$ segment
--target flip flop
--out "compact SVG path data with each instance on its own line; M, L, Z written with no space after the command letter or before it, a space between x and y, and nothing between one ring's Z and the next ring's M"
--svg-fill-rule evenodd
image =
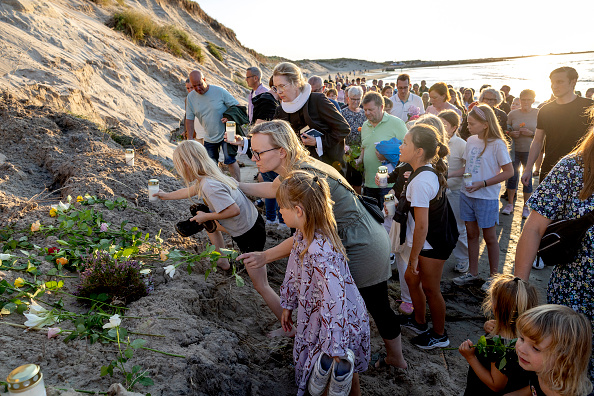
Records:
M372 356L370 362L371 367L378 369L385 368L391 366L386 363L385 358L387 355L383 353L377 353L373 355ZM376 363L378 363L379 361L379 365L380 366L376 367Z

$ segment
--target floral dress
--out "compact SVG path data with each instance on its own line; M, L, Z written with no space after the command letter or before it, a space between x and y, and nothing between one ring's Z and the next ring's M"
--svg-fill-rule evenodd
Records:
M345 142L348 145L354 145L361 146L361 133L359 129L363 124L367 120L364 112L362 109L356 113L352 111L347 107L342 110L342 114L345 119L350 127L350 134L346 137Z
M559 161L538 187L527 203L533 210L550 220L571 219L582 216L594 209L594 195L582 202L578 197L583 185L583 164L580 156L574 155L568 155ZM548 303L567 306L578 312L585 314L594 326L594 226L589 229L584 238L583 243L574 261L566 265L555 266L550 278L547 291L547 299ZM594 354L590 362L590 379L594 381Z
M280 291L281 304L284 309L294 310L298 308L293 354L295 365L295 378L299 388L298 395L305 395L309 376L321 352L334 356L345 356L348 348L354 352L355 358L354 372L361 372L367 369L370 356L370 333L369 320L366 307L349 271L345 256L336 250L324 236L317 232L303 259L298 256L307 247L302 232L297 231L294 237L294 244L288 262L285 278Z

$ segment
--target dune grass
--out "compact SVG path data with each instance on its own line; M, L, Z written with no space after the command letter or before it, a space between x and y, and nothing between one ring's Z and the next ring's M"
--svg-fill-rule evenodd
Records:
M221 52L225 52L226 54L226 49L223 47L217 45L210 42L206 42L206 46L208 51L217 59L223 63L224 59L221 53Z
M172 25L163 26L155 23L150 16L137 12L128 10L123 12L114 14L113 19L113 28L126 34L134 41L143 45L146 45L155 40L166 46L167 50L176 56L181 57L186 54L201 63L203 59L202 49L192 41L187 32L179 29Z

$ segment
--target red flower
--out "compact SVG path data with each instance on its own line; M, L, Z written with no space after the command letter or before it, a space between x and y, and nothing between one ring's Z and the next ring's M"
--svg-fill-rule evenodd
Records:
M57 254L60 250L59 248L55 247L52 247L48 248L48 253L51 254Z

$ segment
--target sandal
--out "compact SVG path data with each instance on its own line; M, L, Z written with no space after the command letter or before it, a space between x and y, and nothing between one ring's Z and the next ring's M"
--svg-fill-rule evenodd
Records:
M386 363L385 359L387 355L384 353L377 353L372 355L370 362L371 367L378 369L389 367L391 366ZM379 361L379 366L376 367L376 363L378 363Z

